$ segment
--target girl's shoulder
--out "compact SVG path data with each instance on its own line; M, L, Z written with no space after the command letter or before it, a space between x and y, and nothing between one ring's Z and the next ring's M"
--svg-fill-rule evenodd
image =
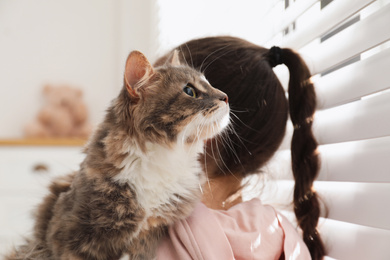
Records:
M196 207L192 215L186 219L178 222L173 226L169 228L169 236L165 238L159 250L159 259L279 259L283 252L286 258L294 255L296 259L310 259L310 255L307 248L294 227L289 221L272 207L268 205L263 205L259 199L254 199L237 204L227 210L213 210L200 203ZM161 256L170 254L170 258L165 258ZM176 258L171 255L176 253Z

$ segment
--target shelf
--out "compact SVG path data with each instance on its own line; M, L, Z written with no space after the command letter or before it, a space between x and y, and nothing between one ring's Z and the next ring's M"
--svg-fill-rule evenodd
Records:
M0 139L0 146L83 146L87 143L87 139L77 138L22 138L20 139Z

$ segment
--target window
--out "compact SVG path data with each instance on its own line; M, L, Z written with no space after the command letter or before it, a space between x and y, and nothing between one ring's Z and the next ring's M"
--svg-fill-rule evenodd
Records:
M321 221L320 228L329 252L329 259L390 259L390 251L388 247L390 241L390 211L388 206L390 199L390 77L387 72L390 67L390 30L387 26L390 22L390 1L301 1L291 1L283 12L285 20L262 44L268 47L275 45L296 49L302 54L311 69L318 97L318 109L314 125L314 132L320 144L322 163L319 177L315 184L315 188L322 197L328 209L328 216ZM290 163L289 142L293 131L291 126L280 150L268 167L269 174L279 173L264 186L264 199L276 206L293 219L292 208L284 202L291 200L293 184ZM284 67L274 69L285 86L288 81L288 73Z

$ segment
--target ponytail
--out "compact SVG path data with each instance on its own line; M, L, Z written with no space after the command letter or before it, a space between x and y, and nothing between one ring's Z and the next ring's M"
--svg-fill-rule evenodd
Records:
M289 109L290 117L294 127L294 131L291 143L291 147L292 169L295 182L293 201L295 214L299 225L303 232L303 239L309 249L312 259L321 259L325 254L325 249L320 236L317 230L317 226L320 215L320 204L316 193L313 188L313 183L318 174L319 166L319 160L317 152L317 142L312 132L312 127L313 117L316 106L316 97L314 87L310 80L311 75L309 70L305 63L299 55L290 49L281 49L278 47L272 47L269 51L267 57L271 66L275 66L284 63L288 68L290 73L290 77L288 89L289 99Z
M228 144L216 141L207 143L206 147L204 167L206 167L209 178L224 176L230 172L240 177L258 173L260 168L265 165L278 148L285 134L288 109L289 105L290 117L294 125L294 133L291 146L293 175L295 179L294 202L294 210L299 225L303 232L303 238L310 251L313 260L321 259L325 252L323 244L316 228L320 213L320 208L317 196L313 189L313 182L318 175L319 161L316 153L317 143L312 133L312 119L316 105L315 91L310 81L310 72L302 59L290 49L281 49L275 46L269 50L241 39L227 36L202 38L190 41L178 47L181 51L182 58L197 69L204 72L211 85L223 91L230 97L229 102L236 111L240 113L240 117L233 115L232 120L233 131L226 132ZM284 90L276 76L270 68L283 63L290 69L289 96L288 105ZM163 64L168 56L159 59L156 64ZM213 148L218 150L218 156L214 156Z

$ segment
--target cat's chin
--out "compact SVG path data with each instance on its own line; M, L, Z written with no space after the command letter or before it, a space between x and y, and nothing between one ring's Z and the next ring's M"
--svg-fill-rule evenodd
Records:
M192 134L187 135L182 137L187 144L192 144L196 142L201 142L203 143L221 133L226 129L229 124L230 120L229 112L229 108L225 109L221 110L222 111L215 115L211 119L203 120L202 124L194 129Z
M220 128L219 132L220 130L220 132L224 130L229 125L230 121L230 116L228 111L222 118L219 124Z
M206 139L210 139L224 131L226 129L230 122L230 116L229 112L230 110L228 106L224 109L220 109L217 115L215 115L215 119L213 122L212 121L208 127L207 135Z
M229 114L225 114L220 120L216 121L205 127L206 128L207 126L208 131L204 131L206 132L204 138L205 139L211 139L221 133L226 129L229 124L230 120L230 118Z

